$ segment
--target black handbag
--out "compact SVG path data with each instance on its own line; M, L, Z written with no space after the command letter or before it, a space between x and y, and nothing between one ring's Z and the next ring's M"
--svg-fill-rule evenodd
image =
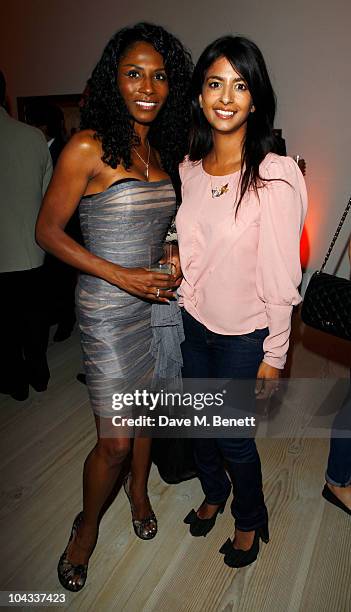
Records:
M306 290L303 302L301 314L302 319L305 324L319 330L347 340L351 340L351 281L347 279L341 278L324 272L325 267L351 206L351 196L330 245L321 268L313 274Z

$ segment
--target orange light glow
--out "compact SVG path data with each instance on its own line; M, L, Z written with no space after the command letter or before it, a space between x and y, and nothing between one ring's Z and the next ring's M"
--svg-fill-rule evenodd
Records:
M307 230L306 224L305 226L302 233L300 244L300 255L301 265L303 269L306 269L310 256L310 245L308 229Z

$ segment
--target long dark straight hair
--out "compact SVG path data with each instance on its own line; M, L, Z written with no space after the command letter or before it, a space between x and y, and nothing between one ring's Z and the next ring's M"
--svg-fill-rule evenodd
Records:
M193 161L201 160L210 152L213 147L212 129L202 111L199 101L207 71L214 61L221 57L225 57L244 80L247 85L256 111L249 114L247 121L247 128L242 153L241 179L239 185L239 196L236 203L236 212L240 205L246 192L252 188L258 196L258 188L262 186L265 180L259 175L259 165L268 153L274 149L275 141L273 127L276 108L276 98L272 87L263 55L255 43L243 37L224 36L211 43L202 53L195 67L192 79L192 131L189 158Z

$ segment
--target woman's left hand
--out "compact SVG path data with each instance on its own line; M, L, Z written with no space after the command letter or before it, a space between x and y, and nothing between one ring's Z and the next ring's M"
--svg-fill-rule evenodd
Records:
M279 389L279 385L280 371L279 369L269 365L262 360L258 370L255 391L256 398L260 400L263 399L269 399Z

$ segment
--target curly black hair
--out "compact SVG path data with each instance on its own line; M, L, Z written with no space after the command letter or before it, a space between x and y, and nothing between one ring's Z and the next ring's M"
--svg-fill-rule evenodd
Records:
M121 162L127 170L131 165L131 147L139 143L139 139L135 132L126 106L117 86L117 68L119 60L127 48L136 42L148 42L162 55L169 84L169 93L165 104L150 128L148 138L151 145L159 152L163 168L172 177L177 174L178 165L188 151L190 122L190 84L193 66L191 56L178 39L161 27L153 24L143 22L130 27L123 28L114 35L107 45L89 80L81 105L81 129L93 129L101 141L103 150L102 161L114 168Z

